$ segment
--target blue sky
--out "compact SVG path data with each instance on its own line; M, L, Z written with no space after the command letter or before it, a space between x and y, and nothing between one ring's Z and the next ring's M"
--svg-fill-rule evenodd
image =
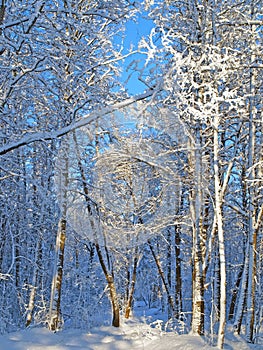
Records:
M132 21L129 21L126 26L126 36L124 42L125 53L127 53L131 45L136 49L138 45L138 43L142 37L147 37L150 33L150 32L153 27L153 23L151 20L143 18L141 15L136 22ZM138 68L142 68L144 66L146 59L146 55L139 54L135 54L125 60L124 65L122 80L124 81L131 75L129 80L125 85L129 94L133 95L141 93L146 90L146 86L138 80L139 73L137 72L131 67L126 72L126 69L132 61L136 61L138 65Z

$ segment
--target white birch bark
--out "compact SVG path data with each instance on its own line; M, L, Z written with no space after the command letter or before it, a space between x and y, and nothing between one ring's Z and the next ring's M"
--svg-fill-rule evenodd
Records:
M204 288L203 284L204 282L203 278L202 261L202 254L200 241L201 207L202 196L201 185L201 175L202 171L201 162L201 152L200 131L197 126L196 135L196 140L195 151L192 155L192 160L194 160L194 177L195 187L192 192L191 204L190 205L191 214L193 225L193 259L192 286L192 295L193 299L192 304L192 333L202 335L204 331L204 297L203 299Z
M67 200L68 174L68 147L65 147L64 151L59 155L63 158L60 164L61 168L60 170L62 175L60 177L63 183L60 186L61 194L60 192L60 197L61 217L58 226L57 236L56 240L55 257L53 276L51 290L50 304L49 313L49 317L48 321L49 329L55 331L59 328L61 319L60 311L61 303L62 282L63 278L64 256L64 252L66 237L66 232L67 222L66 218L67 214Z
M130 284L131 285L127 287L128 289L127 302L125 310L125 318L128 319L129 319L131 311L132 311L132 304L135 290L135 286L137 275L137 271L139 256L138 247L136 247L135 250L135 255L133 261L133 265L132 278Z
M221 190L219 170L219 135L218 130L220 123L220 119L218 114L216 112L214 119L214 155L214 175L215 197L215 212L217 224L218 235L219 253L220 275L220 316L219 323L218 340L217 345L219 349L223 349L225 335L226 315L226 272L225 249L223 223L222 207Z
M35 299L37 287L38 271L38 264L39 252L41 248L41 238L38 238L38 241L36 247L34 261L34 268L33 272L32 281L31 287L29 300L26 317L26 327L27 327L31 324L33 315L33 311L35 304Z

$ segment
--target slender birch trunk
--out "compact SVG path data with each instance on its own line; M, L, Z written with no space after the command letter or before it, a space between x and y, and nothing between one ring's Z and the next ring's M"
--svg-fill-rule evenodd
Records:
M222 206L221 193L220 176L219 169L219 150L220 152L219 143L219 133L218 131L220 123L219 115L216 112L214 119L214 130L213 134L214 138L214 176L215 198L215 212L217 224L218 238L219 249L220 281L220 316L219 323L218 340L217 345L219 349L223 349L224 343L225 334L226 316L226 270L225 247L224 239L223 222Z
M37 287L38 272L39 268L38 266L40 253L41 249L42 240L39 236L35 252L34 262L34 266L32 279L31 286L29 301L27 310L26 319L26 327L27 327L31 324L32 320L33 311L35 304L35 299Z
M167 282L170 290L171 290L172 284L171 285L172 279L171 277L172 273L172 250L171 229L169 226L167 236L167 243L168 243L166 260L167 262ZM168 318L171 318L173 315L173 309L172 311L170 307L168 307Z
M61 164L61 178L63 182L61 189L61 217L59 222L58 227L56 242L55 261L54 268L51 291L50 304L48 325L50 330L55 331L60 327L61 319L61 303L62 283L63 277L64 257L64 253L66 237L66 232L67 222L66 218L67 212L67 189L69 180L68 177L68 166L69 168L68 159L68 146L62 153L60 157L63 157Z
M201 143L199 125L196 128L196 137L195 152L191 156L190 162L194 167L194 187L191 194L190 203L190 209L192 221L193 249L193 255L192 260L193 262L192 279L192 333L202 335L204 332L204 280L202 264L201 234L201 212L202 192L201 185L202 180L201 151Z
M135 250L135 255L133 265L133 269L131 282L130 289L128 289L127 302L127 304L125 310L125 318L127 319L130 317L130 313L132 308L132 304L135 290L136 277L137 273L138 259L139 259L138 252L138 247L136 247Z
M181 265L181 256L180 258L181 250L181 244L180 229L179 225L175 225L175 246L176 272L176 276L175 297L175 317L179 319L180 316L182 311L182 286Z
M248 269L248 274L247 297L247 308L246 331L246 337L248 342L253 342L254 322L254 315L255 309L254 311L255 301L255 286L256 264L256 255L257 237L255 229L254 231L255 219L255 212L253 204L253 197L251 193L253 189L250 189L249 202L249 218L248 222L249 230L249 238L248 236L249 243L248 258L249 256Z
M159 275L162 281L164 287L167 294L168 302L170 306L173 313L174 313L175 309L173 297L172 297L168 283L165 278L165 275L161 265L160 259L159 258L155 253L153 246L150 241L151 240L148 240L148 244L152 254L158 270Z

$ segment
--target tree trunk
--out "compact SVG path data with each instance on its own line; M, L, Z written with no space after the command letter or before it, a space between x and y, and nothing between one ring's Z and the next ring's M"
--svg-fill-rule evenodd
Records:
M237 305L235 313L233 328L235 333L240 334L242 321L246 302L247 293L248 271L248 267L249 261L248 257L249 249L249 244L248 239L246 239L244 253L244 260L242 268L241 285L238 292L237 299ZM242 182L242 198L243 210L245 213L248 212L247 203L247 191L246 170L244 165L242 168L241 176ZM248 234L246 229L246 231L246 237Z
M159 257L155 254L154 249L150 241L151 240L148 240L148 244L150 248L152 254L158 270L158 272L160 276L166 292L167 294L168 302L170 307L173 312L173 314L175 310L173 297L172 296L170 292L169 286L165 278L165 275L163 270L161 264Z
M242 278L242 275L243 269L239 269L241 270L239 271L235 285L234 289L233 287L232 295L230 303L230 305L228 319L230 322L234 317L234 315L236 304L238 293L238 292Z
M110 293L110 299L112 306L112 326L117 327L121 326L120 325L120 312L118 299L115 285L113 276L108 270L105 263L101 249L98 243L95 243L95 245L99 260L103 271L107 281Z
M56 260L55 269L52 282L51 296L49 318L49 330L55 331L60 328L61 318L60 310L61 304L61 300L62 284L63 276L64 256L64 252L66 236L66 227L67 223L65 218L61 218L59 224L57 236L56 247Z
M167 240L167 254L166 258L167 264L167 281L169 288L170 291L172 287L172 241L171 236L172 234L170 226L168 229ZM168 307L168 318L170 318L173 316L173 312L176 310L172 310L171 307Z
M175 249L176 269L176 276L175 297L175 318L179 318L182 311L182 287L181 266L180 247L181 243L180 230L179 225L175 225Z
M113 277L110 273L106 277L108 284L110 292L110 297L112 304L112 309L113 315L112 322L112 326L117 327L121 326L120 325L120 313L118 299Z
M220 316L219 323L218 340L217 345L219 349L222 349L224 345L225 332L226 318L226 269L225 246L224 239L223 222L222 205L221 190L219 170L219 133L218 131L220 123L219 122L219 116L216 112L214 119L214 176L215 198L215 212L217 224L218 234L219 255L220 277Z
M5 15L5 0L3 0L1 1L0 10L0 26L4 25L3 24L3 20ZM0 28L0 36L2 33L2 28ZM4 52L0 51L0 55Z
M35 252L34 266L32 280L30 295L29 300L26 317L26 327L27 327L31 324L33 311L35 304L35 298L37 286L38 272L38 266L39 258L41 251L41 238L39 238L37 244Z
M49 315L49 330L56 331L60 327L61 319L61 301L62 283L63 277L64 257L64 253L66 237L66 231L67 223L66 219L67 211L67 200L68 174L68 147L66 147L61 154L62 160L59 171L61 171L61 177L63 182L63 186L61 188L61 217L59 222L58 227L56 242L56 252L54 268L51 291L51 295Z
M192 234L193 240L192 265L192 330L193 334L204 335L204 280L202 262L201 235L201 213L202 191L201 187L202 179L201 152L200 129L199 124L196 128L196 136L195 151L190 153L190 167L193 168L194 176L193 175L194 187L191 192L190 201L190 211L192 222ZM190 149L192 149L192 145L190 145Z
M218 251L218 242L216 241L214 245L214 250L213 259L212 264L213 262L213 282L212 280L213 286L213 306L214 310L213 315L214 322L218 322L220 319L220 287L221 283L220 272L220 263Z
M136 247L135 250L135 254L133 267L132 278L131 283L130 290L128 293L127 303L125 311L125 317L127 320L130 316L130 311L131 313L133 299L135 288L136 278L138 262L138 247Z
M240 334L241 327L244 309L245 307L247 291L248 271L248 267L249 261L248 256L249 246L249 242L247 242L247 245L245 253L245 259L242 273L241 286L238 299L237 309L235 314L234 327L233 325L234 331L238 334Z

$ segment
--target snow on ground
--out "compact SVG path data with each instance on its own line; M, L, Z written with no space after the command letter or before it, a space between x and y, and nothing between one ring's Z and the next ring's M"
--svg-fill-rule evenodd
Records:
M8 334L4 336L0 337L0 349L3 350L83 350L134 350L155 350L162 349L166 350L175 349L181 350L204 349L212 349L206 345L201 338L192 336L173 336L170 334L159 336L151 334L148 330L138 327L114 329L110 327L103 327L94 329L89 333L82 332L78 330L70 330L64 331L54 334L43 328L37 328Z
M105 326L94 328L87 332L74 329L53 333L44 328L33 328L0 336L0 350L134 350L200 350L198 349L208 350L215 349L215 347L210 346L205 340L198 336L188 335L177 335L171 332L167 333L162 332L160 329L151 327L145 323L138 322L138 320L128 320L119 329ZM228 333L225 348L227 350L263 350L263 345L252 345L245 342L242 337L232 335Z

